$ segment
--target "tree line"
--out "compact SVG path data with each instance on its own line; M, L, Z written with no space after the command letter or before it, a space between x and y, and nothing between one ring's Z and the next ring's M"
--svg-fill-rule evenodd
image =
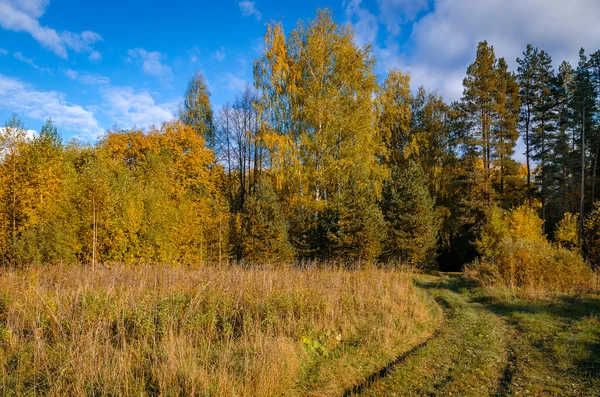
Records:
M371 47L358 47L351 27L336 23L329 11L321 9L313 20L301 22L286 36L281 24L268 24L263 55L254 62L254 86L247 86L232 102L213 112L205 79L199 72L190 79L177 119L149 129L110 129L94 146L63 142L51 118L32 139L25 139L25 128L15 115L0 133L0 260L5 264L73 262L220 262L233 259L251 262L306 260L356 261L365 260L395 261L426 266L438 261L449 266L473 260L478 233L495 208L511 209L525 204L539 212L544 233L552 238L562 219L577 219L576 234L585 241L600 240L599 211L595 210L600 139L600 50L588 56L582 48L577 66L562 62L556 71L549 54L528 44L514 73L488 42L479 43L474 62L467 68L462 99L447 104L441 96L422 87L412 88L409 75L393 69L384 79L377 76ZM525 165L515 160L515 147L520 136L525 144ZM592 263L598 264L597 249L583 250Z

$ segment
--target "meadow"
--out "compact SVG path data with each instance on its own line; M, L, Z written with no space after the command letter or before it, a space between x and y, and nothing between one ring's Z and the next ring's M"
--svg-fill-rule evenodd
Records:
M368 267L348 270L340 267L280 267L204 266L196 268L162 265L127 266L114 264L103 266L74 266L30 267L0 270L0 395L234 395L238 396L299 395L338 395L392 359L400 352L428 337L439 324L440 312L434 302L415 287L409 272Z

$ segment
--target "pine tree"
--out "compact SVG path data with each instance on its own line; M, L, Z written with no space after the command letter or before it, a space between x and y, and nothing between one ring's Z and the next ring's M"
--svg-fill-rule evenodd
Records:
M522 58L517 58L518 68L518 81L520 88L520 94L522 106L521 113L521 120L523 127L524 136L523 137L526 147L527 187L529 204L531 205L532 194L531 171L531 165L530 137L532 117L534 103L536 96L536 89L535 82L538 58L538 49L528 44Z
M288 225L285 219L276 195L270 183L263 177L258 182L253 192L249 196L243 213L241 230L243 259L248 262L259 264L271 262L288 261L293 258L293 250L288 239Z
M534 83L534 99L532 109L530 140L531 157L539 164L539 188L542 207L541 212L541 217L544 222L542 227L545 233L547 214L547 207L551 194L551 186L554 178L553 155L553 145L556 140L557 103L556 92L556 79L552 65L552 59L544 50L538 53Z
M492 141L494 166L497 175L496 184L499 198L505 206L510 200L510 192L506 190L507 181L518 169L513 158L514 150L519 134L517 128L518 116L521 105L519 95L519 87L514 74L508 71L508 66L504 58L500 58L497 63L496 68L496 72L498 85L496 90L495 97L497 119L494 124Z
M353 175L348 186L344 191L340 202L336 207L335 221L327 237L331 242L334 258L346 260L374 260L380 255L385 232L385 224L380 207L377 202L377 197L371 185L359 182L365 178L357 177Z
M427 188L427 179L421 168L414 161L409 160L405 168L394 167L390 177L384 186L383 201L383 214L388 226L384 252L386 258L421 266L430 266L435 256L436 245L439 225L434 206L434 202Z
M591 132L590 137L591 150L593 151L593 160L592 179L591 183L592 187L591 200L593 204L596 200L596 193L598 185L597 177L598 169L598 162L600 159L600 114L597 114L596 119L596 129L589 131ZM594 85L596 97L596 111L600 113L600 49L590 56L589 62L592 75L592 80Z
M586 177L588 170L585 169L589 158L590 141L589 137L594 129L594 118L596 111L596 100L592 77L587 58L584 49L581 49L579 54L580 58L578 66L574 73L573 84L573 93L571 102L571 106L574 123L573 138L573 146L580 160L579 165L576 171L579 171L579 202L580 221L583 229L586 208L585 204L586 184Z
M570 104L572 100L573 82L573 70L569 62L563 61L559 67L556 87L558 119L558 131L555 143L553 149L553 161L555 166L559 168L558 186L561 205L561 213L571 212L572 213L576 212L576 208L573 202L574 192L573 169L574 168L570 133L573 119Z

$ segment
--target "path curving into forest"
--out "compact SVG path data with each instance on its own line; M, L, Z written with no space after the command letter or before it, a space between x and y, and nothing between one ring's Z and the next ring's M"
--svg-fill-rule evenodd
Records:
M600 396L600 327L593 312L600 307L600 299L578 299L560 303L529 303L521 301L502 301L495 299L469 284L462 276L454 274L418 277L415 282L435 300L443 311L444 319L439 330L430 338L406 352L344 393L344 396L506 396L526 395L547 396Z

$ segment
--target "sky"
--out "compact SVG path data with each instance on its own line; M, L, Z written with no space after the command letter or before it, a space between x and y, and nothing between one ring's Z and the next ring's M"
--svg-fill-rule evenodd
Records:
M592 52L600 49L600 0L306 0L302 1L248 0L193 1L171 0L167 2L127 0L80 1L68 0L0 0L0 121L8 120L15 111L29 129L38 131L50 115L65 140L75 139L93 143L109 128L147 127L175 117L188 80L197 69L206 75L213 105L217 110L235 97L245 85L252 82L252 63L261 54L266 24L274 21L282 22L286 32L291 31L298 21L313 18L317 8L329 7L338 23L354 25L357 45L370 44L377 61L376 72L383 79L391 67L411 73L414 88L421 85L444 96L447 101L460 99L466 66L473 61L477 43L485 39L495 47L496 54L506 58L510 67L515 68L516 60L528 42L552 54L556 68L563 59L576 64L580 47Z

